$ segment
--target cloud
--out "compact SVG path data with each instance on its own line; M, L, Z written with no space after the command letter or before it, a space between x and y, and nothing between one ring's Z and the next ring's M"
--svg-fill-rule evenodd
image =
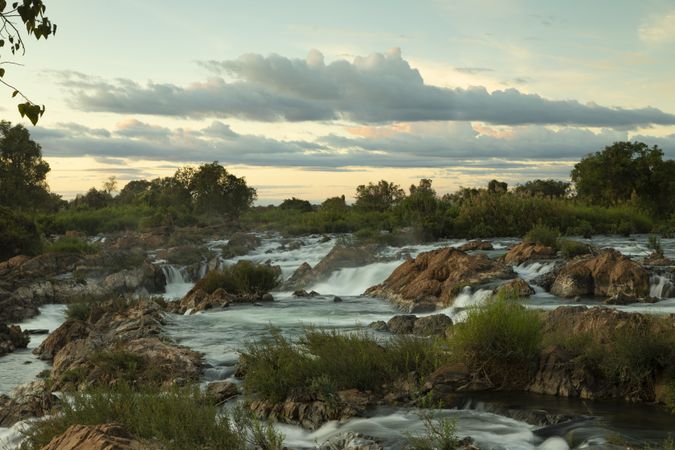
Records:
M597 132L568 127L555 130L540 126L495 127L473 125L468 122L426 122L377 126L369 130L360 128L351 135L328 134L311 141L287 141L237 133L224 123L216 121L201 129L171 128L160 127L133 119L121 122L108 135L84 131L78 135L69 134L66 130L36 127L34 135L41 142L45 156L73 157L90 156L103 161L120 159L165 161L178 163L208 162L216 160L231 165L295 167L313 170L348 171L355 167L426 168L463 167L468 170L518 170L541 166L552 167L559 162L576 161L587 154L599 150L615 141L628 140L627 131L604 129ZM664 148L667 158L675 157L675 135L662 137L638 136L634 138Z
M490 92L485 87L445 88L426 84L420 72L403 59L398 48L384 54L376 53L349 61L342 59L326 64L321 53L313 49L306 59L292 59L273 54L267 57L256 54L247 54L233 60L202 62L203 66L212 72L213 78L185 86L151 83L142 85L130 80L109 81L83 78L83 74L67 72L63 74L63 84L71 89L74 106L85 111L157 115L199 118L209 117L232 118L271 122L325 121L344 120L363 124L426 121L476 121L505 125L549 125L630 128L659 124L666 125L675 124L675 116L651 107L628 109L581 103L575 100L550 100L535 94L527 94L512 88ZM475 71L482 68L464 68Z
M638 30L639 37L644 42L651 44L656 44L675 41L675 11L670 12L659 16L654 16L647 20L643 21Z

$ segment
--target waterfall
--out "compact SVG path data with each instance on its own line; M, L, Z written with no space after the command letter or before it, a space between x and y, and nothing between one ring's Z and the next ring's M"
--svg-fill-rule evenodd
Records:
M401 263L401 261L392 261L375 263L360 267L350 268L343 268L332 273L329 278L308 288L308 290L313 290L325 295L334 295L355 296L363 294L365 290L372 286L383 282Z
M668 278L661 275L653 275L650 279L650 297L662 299L668 298L675 297L675 286Z
M194 284L191 278L184 267L179 267L169 264L165 264L161 266L167 282L165 289L165 293L164 297L170 300L180 299L191 289Z
M555 267L556 263L554 261L550 262L527 262L517 265L513 267L514 271L519 275L519 277L527 281L529 281L541 275L545 274L549 272Z

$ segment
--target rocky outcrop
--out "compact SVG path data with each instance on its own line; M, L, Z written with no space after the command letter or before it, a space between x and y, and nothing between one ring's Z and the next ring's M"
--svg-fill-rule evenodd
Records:
M477 240L473 240L475 241L470 241L458 247L458 250L467 252L468 251L484 250L483 251L489 250L493 250L494 248L491 242L487 241Z
M37 348L33 350L33 354L37 355L40 359L47 360L52 360L57 353L64 347L71 342L88 337L90 332L90 326L84 321L73 319L69 319L48 336Z
M188 312L192 314L199 312L216 308L226 308L236 301L236 296L228 293L224 289L220 288L210 294L199 288L195 287L188 292L180 301L174 302L170 302L167 307L168 310L175 313L184 314Z
M552 259L556 257L556 251L552 248L539 243L522 242L510 248L508 252L504 255L503 259L506 264L517 265L527 261L538 260Z
M579 296L589 296L610 297L619 294L636 299L640 299L649 295L649 273L637 263L631 260L615 250L608 249L602 251L599 255L590 257L582 257L571 261L564 266L557 275L551 287L551 293L564 298L573 298Z
M26 348L30 340L29 335L23 332L19 326L13 325L8 326L0 323L0 356L10 353L21 348Z
M331 273L342 268L357 267L376 262L377 261L376 252L377 247L373 245L352 246L337 244L331 250L314 268L309 269L309 264L303 263L289 279L284 284L284 289L300 289L329 277Z
M344 432L346 433L341 433L329 439L320 446L317 450L382 450L385 448L373 438L358 433L350 432Z
M446 332L453 324L452 319L444 314L434 314L429 316L419 317L412 315L398 315L391 318L388 322L380 321L373 322L369 324L369 328L379 331L384 331L396 334L413 334L419 336L444 336Z
M372 405L374 400L368 395L355 389L340 391L330 402L307 395L300 395L291 397L282 402L274 402L267 400L254 400L250 405L251 411L259 417L283 423L299 425L310 430L315 430L326 422L333 420L344 421L353 417L358 417L363 415L368 407Z
M222 249L222 256L227 259L248 254L250 252L262 244L259 237L251 233L237 232L230 236L227 244Z
M516 278L500 285L494 290L495 294L509 295L513 295L519 298L524 298L529 297L535 293L534 289L524 280L520 278Z
M391 318L387 323L387 328L391 333L398 334L411 334L413 331L416 320L417 322L417 317L414 315L398 315Z
M52 439L42 450L130 450L159 449L160 447L148 442L143 442L133 437L127 430L116 424L94 425L96 426L80 425L72 425L62 434Z
M493 260L482 254L469 255L461 251L451 248L445 248L419 254L416 258L405 262L398 267L382 284L371 287L366 291L367 295L386 298L404 310L412 312L430 310L451 305L454 299L461 291L463 287L483 284L496 279L507 279L513 277L513 271L510 267L499 261Z
M441 366L428 377L420 392L420 396L430 396L434 403L439 403L445 407L452 408L459 405L460 400L457 394L458 392L476 390L471 388L471 383L473 376L464 364L459 363Z
M20 421L30 418L38 417L42 417L47 414L59 403L59 399L50 392L45 381L40 380L18 386L11 391L10 396L0 395L0 427L9 427Z
M218 405L225 403L228 400L240 394L237 387L234 383L227 381L216 381L208 384L206 388L207 395L210 395L214 402Z
M675 266L675 260L665 257L662 253L656 252L652 252L649 256L644 258L641 262L645 265L657 267L662 267Z
M148 300L141 300L129 305L120 305L114 302L105 303L92 310L87 325L89 329L88 335L66 343L54 354L52 374L53 389L58 390L69 384L79 386L102 385L111 385L121 380L159 385L181 384L198 379L201 369L201 355L185 347L176 345L161 336L162 328L162 309L155 303ZM67 337L68 332L57 328L55 334ZM74 327L72 323L66 322L61 327L70 329ZM61 344L62 340L53 339Z

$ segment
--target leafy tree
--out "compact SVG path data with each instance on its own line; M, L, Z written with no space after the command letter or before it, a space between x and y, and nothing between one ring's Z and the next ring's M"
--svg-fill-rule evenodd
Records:
M121 204L138 204L143 203L146 198L152 184L150 181L144 180L131 180L120 191L115 200Z
M488 188L487 188L489 192L499 194L503 194L507 192L508 190L508 184L505 182L501 182L497 180L493 179L488 184Z
M110 176L103 184L103 191L104 191L109 194L112 195L113 193L118 191L118 182L115 176Z
M296 198L292 197L291 199L286 199L280 204L280 208L286 210L295 210L303 212L310 212L314 209L312 205L309 201Z
M0 206L0 262L19 254L34 255L40 252L42 248L42 241L37 228L33 220L26 215L6 207Z
M595 204L611 206L633 201L639 206L658 216L665 217L675 211L675 160L663 160L663 151L657 146L649 147L643 142L617 142L603 150L587 156L574 166L571 175L572 180L575 184L578 197Z
M338 197L331 197L326 199L321 205L320 209L324 211L345 211L348 207L346 203L345 196L343 195Z
M72 200L71 205L77 208L100 209L110 206L113 202L113 198L111 194L105 190L99 190L92 187L85 195L79 194Z
M195 169L188 167L178 170L174 178L181 185L185 186L190 194L196 212L210 214L225 214L236 218L245 210L249 208L257 197L255 189L247 186L245 179L234 176L216 161L209 164L204 164Z
M42 159L41 146L31 139L28 130L21 125L12 126L10 122L2 121L0 125L0 205L14 208L27 209L40 209L51 208L58 201L58 197L54 196L49 193L46 176L50 169L49 164Z
M370 183L367 185L361 185L357 186L355 207L367 211L387 211L400 202L406 196L402 188L398 185L392 182L381 180L376 184Z
M520 194L534 196L541 196L551 198L563 198L567 195L571 183L563 181L550 179L545 180L537 179L535 180L528 181L522 185L516 187L515 192Z
M12 3L9 9L6 0L0 0L0 48L10 48L12 55L25 54L25 44L20 29L23 25L28 36L33 36L38 40L42 38L46 39L51 35L55 34L57 27L45 16L46 8L42 0L23 0ZM45 107L35 104L16 88L3 80L6 71L4 67L0 67L0 82L12 90L12 97L21 96L25 101L17 106L21 117L27 117L35 125L45 111ZM0 65L4 66L11 61L1 61ZM17 25L16 19L20 19L21 24Z

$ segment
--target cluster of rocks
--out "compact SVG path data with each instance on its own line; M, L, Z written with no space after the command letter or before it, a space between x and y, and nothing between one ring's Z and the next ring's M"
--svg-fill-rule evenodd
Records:
M208 310L220 308L226 308L233 304L242 303L253 303L253 304L270 302L275 301L271 293L255 293L240 295L231 294L221 287L210 294L198 286L194 286L180 301L169 302L167 306L168 311L180 314L193 314Z
M10 353L18 349L27 347L30 339L27 333L21 330L20 326L14 325L8 326L0 323L0 356Z
M434 314L423 317L418 317L414 315L397 315L391 318L388 322L380 321L372 322L369 327L378 331L384 331L396 334L413 334L419 336L444 336L446 332L453 324L452 319L444 314Z

